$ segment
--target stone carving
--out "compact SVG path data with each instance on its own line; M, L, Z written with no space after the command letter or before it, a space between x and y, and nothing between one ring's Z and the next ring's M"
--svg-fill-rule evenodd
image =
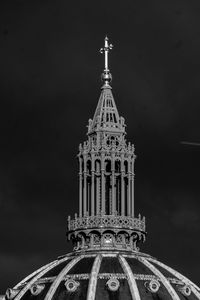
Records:
M159 281L154 279L150 280L152 281L145 282L145 284L144 284L147 289L151 292L154 293L158 292L160 285Z
M65 282L65 286L67 290L67 291L71 292L75 292L78 287L80 284L80 283L72 279L70 279Z
M117 278L110 278L107 282L106 284L109 290L114 292L118 290L120 286L120 284Z
M191 292L191 290L190 286L186 285L181 285L183 286L177 286L178 290L185 296L190 296Z
M33 284L30 289L32 295L36 296L40 294L45 287L45 285L43 284Z
M145 218L141 219L141 217L137 218L122 216L104 215L106 216L92 216L76 218L73 220L69 219L68 222L68 231L75 230L82 228L91 228L106 227L127 228L141 231L145 232Z
M6 291L5 295L5 299L8 300L12 300L19 292L19 290L18 289L14 289L8 288Z

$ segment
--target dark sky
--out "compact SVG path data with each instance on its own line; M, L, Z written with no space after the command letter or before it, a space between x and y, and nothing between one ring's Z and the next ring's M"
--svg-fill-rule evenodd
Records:
M99 97L101 84L100 77L103 67L103 57L98 53L106 33L114 45L110 59L110 66L113 76L113 92L120 115L125 116L127 127L127 138L135 144L137 156L135 190L136 212L146 216L148 236L142 251L153 255L199 284L200 246L200 147L188 146L179 143L184 140L200 143L200 0L142 0L120 1L14 0L8 1L2 0L0 6L0 241L0 293L4 293L6 288L12 286L29 273L44 264L69 251L72 246L66 241L67 215L76 213L78 206L78 165L76 159L78 144L86 139L86 127L88 119L92 117Z

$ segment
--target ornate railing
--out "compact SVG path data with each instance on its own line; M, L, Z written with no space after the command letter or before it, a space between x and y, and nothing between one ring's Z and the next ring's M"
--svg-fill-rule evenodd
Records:
M98 216L78 217L75 214L75 219L71 220L70 216L69 218L68 216L68 231L72 231L78 229L85 228L83 229L92 228L109 228L107 227L116 228L126 228L135 230L144 231L145 233L145 217L141 218L140 214L138 218L125 216L104 215Z

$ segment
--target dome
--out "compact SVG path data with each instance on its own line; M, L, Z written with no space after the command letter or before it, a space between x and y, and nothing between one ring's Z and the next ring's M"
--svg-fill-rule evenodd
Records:
M192 282L181 274L152 257L141 252L111 251L87 251L80 253L75 252L59 257L54 261L38 270L23 280L12 289L8 289L6 293L6 299L25 300L29 299L34 300L68 300L83 299L96 300L124 299L131 300L150 299L169 300L184 300L186 299L191 300L200 299L200 289Z
M126 142L125 119L119 116L110 85L111 74L108 68L108 53L112 48L106 36L104 48L100 51L105 55L104 83L93 119L89 120L87 140L79 146L78 160L79 164L79 211L74 218L68 217L67 239L73 243L73 252L57 258L56 260L41 268L23 280L11 289L6 290L5 300L88 300L193 300L200 299L200 289L191 281L176 271L160 262L152 256L142 253L139 248L146 239L146 230L145 217L135 216L134 199L134 178L135 148L133 144Z

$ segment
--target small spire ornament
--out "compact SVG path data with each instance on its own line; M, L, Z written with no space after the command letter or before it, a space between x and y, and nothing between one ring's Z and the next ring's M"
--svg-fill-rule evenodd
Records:
M102 48L100 49L100 53L102 54L104 53L105 64L104 65L104 72L102 74L102 81L104 81L104 86L102 87L110 87L109 84L111 82L112 78L112 76L109 69L108 64L108 54L111 49L112 51L113 45L111 44L109 44L109 40L107 36L106 36L104 40L104 48Z

